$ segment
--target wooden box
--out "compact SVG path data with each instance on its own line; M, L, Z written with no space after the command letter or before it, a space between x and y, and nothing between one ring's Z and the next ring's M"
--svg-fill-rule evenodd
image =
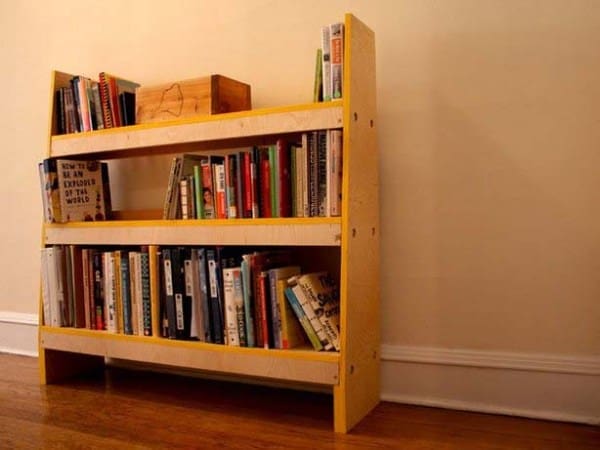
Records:
M250 85L219 75L211 75L209 76L152 86L143 86L136 89L136 124L148 123L180 119L206 115L247 110L251 110L251 90Z

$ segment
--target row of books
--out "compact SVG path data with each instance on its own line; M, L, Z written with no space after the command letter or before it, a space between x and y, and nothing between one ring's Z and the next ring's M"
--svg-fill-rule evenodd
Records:
M65 134L96 130L135 124L135 91L139 84L104 72L100 72L98 81L79 75L72 78L67 86L58 88L55 93L55 110L58 134Z
M133 335L152 335L150 303L149 247L142 247L138 250L111 250L99 248L85 248L73 245L55 245L42 249L42 292L44 325L94 329Z
M44 325L84 328L133 335L152 336L152 302L158 302L160 336L167 338L199 341L236 346L287 349L309 344L316 350L339 350L339 289L337 283L325 272L303 273L288 250L251 251L237 247L154 247L142 246L138 248L90 248L72 245L54 245L42 249L42 285L43 321ZM160 287L156 299L151 298L151 278L150 267L153 257L157 268L155 285Z
M236 247L167 247L160 250L159 265L164 281L164 295L167 328L163 335L177 339L196 339L207 342L237 346L287 349L299 346L309 341L315 350L339 350L339 289L336 282L325 272L302 274L300 265L294 263L290 252L285 250L254 251L250 252Z
M107 163L93 160L46 159L38 164L45 223L60 223L74 221L91 221L106 220L111 214L111 202L108 167Z
M181 154L173 158L164 204L163 219L189 219L281 217L318 217L339 216L341 211L342 151L342 131L338 129L304 132L298 142L290 142L279 138L275 144L218 155Z
M344 23L335 23L321 27L321 48L317 49L315 76L313 99L314 102L329 101L342 98L343 90L344 39Z

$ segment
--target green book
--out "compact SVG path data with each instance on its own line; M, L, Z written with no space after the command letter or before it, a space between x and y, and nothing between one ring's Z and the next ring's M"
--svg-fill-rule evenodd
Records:
M203 192L202 171L200 165L194 165L193 169L194 183L194 193L196 217L198 219L204 219L204 205Z

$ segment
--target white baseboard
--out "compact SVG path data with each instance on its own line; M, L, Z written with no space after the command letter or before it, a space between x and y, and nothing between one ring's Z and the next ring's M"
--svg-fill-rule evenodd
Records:
M381 349L381 372L382 400L418 405L554 420L600 425L600 357L517 353L488 351L454 350L438 348L383 345ZM38 315L0 311L0 352L34 356L38 356Z
M436 348L383 345L381 374L382 400L419 405L554 420L593 424L600 424L600 357L583 357L541 354L529 354L487 351L455 350Z
M38 357L38 315L14 312L0 311L0 352L17 354Z

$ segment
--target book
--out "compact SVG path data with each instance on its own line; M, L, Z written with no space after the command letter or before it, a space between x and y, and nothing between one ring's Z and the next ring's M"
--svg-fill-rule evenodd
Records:
M233 346L240 346L242 335L245 334L243 327L244 322L243 315L243 295L242 290L241 267L225 267L222 269L223 275L223 281L225 330L227 337L227 344ZM240 316L241 318L241 328L244 333L240 333ZM244 344L246 340L244 335Z
M132 308L131 298L130 275L129 252L125 250L121 250L116 252L119 254L120 272L121 281L120 283L121 293L122 311L123 333L129 335L133 335L132 318L131 310Z
M344 46L344 23L335 23L330 25L330 61L331 83L331 99L338 99L342 98L343 86L343 68Z
M140 268L140 276L142 307L142 334L145 336L152 336L151 304L150 293L150 273L149 248L146 246L142 246L139 254Z
M339 287L333 278L326 272L313 272L294 277L293 281L300 287L311 306L315 316L319 319L328 341L338 352L340 349L340 323L339 319L340 309L339 302L340 298L339 293Z
M330 342L320 318L322 311L317 309L313 306L312 298L308 296L298 281L299 277L295 276L288 279L288 289L290 289L298 303L301 307L305 315L317 336L324 350L330 350L334 349L333 342Z
M285 290L287 287L287 279L279 279L276 284L276 293L280 310L280 321L281 325L280 329L281 339L281 349L290 349L304 345L307 341L307 337L300 322L285 295Z
M186 295L190 295L192 300L192 311L190 333L190 337L197 339L203 342L210 342L210 317L208 311L208 300L207 295L204 254L204 249L192 248L190 252L190 259L185 261L185 271Z
M42 190L44 210L44 217L47 223L61 222L63 221L62 217L57 169L57 164L55 159L45 159L39 164L40 175L40 179L42 183Z
M323 101L323 54L322 48L318 48L316 52L315 74L314 78L313 95L313 102L319 102Z
M194 175L194 166L203 163L208 156L191 154L186 153L177 156L172 159L171 167L167 189L163 206L163 219L174 219L181 218L180 190L182 180L188 180L189 177Z
M329 101L332 99L331 84L331 74L330 51L331 40L330 39L330 28L328 25L321 28L321 38L322 60L322 101Z
M278 281L282 280L286 280L295 275L300 275L300 267L296 265L294 266L288 266L273 268L268 271L268 278L270 294L271 322L273 333L273 344L274 348L283 348L282 339L282 331L281 312L282 308L280 303L282 299L278 296L277 285Z
M105 326L105 329L110 332L117 333L116 291L114 265L114 256L112 251L106 251L102 253L103 276L104 296Z
M110 215L110 196L108 182L108 169L107 164L99 161L86 161L60 159L56 160L58 187L58 193L60 201L60 217L62 222L77 221L97 221L106 220Z
M125 93L130 94L128 99L122 100L130 105L135 105L135 89L141 86L139 84L105 72L100 72L99 77L100 94L105 128L119 127L127 124L133 113L128 111L124 111L121 106L120 96Z
M244 308L244 317L246 333L246 342L248 347L255 347L255 336L254 329L255 331L254 319L255 315L254 308L254 302L252 286L253 286L251 276L250 262L252 255L250 254L243 254L240 265L242 280L242 288Z
M342 185L342 131L338 129L328 130L329 136L328 141L327 164L327 214L330 216L341 216Z
M206 255L208 271L208 281L211 319L211 342L218 344L224 344L224 328L222 292L222 285L221 278L222 276L220 262L216 249L210 248L206 250Z
M253 291L254 307L255 343L257 347L273 348L273 338L271 322L271 311L269 298L270 292L267 283L268 270L275 267L281 267L291 265L291 255L289 251L285 250L273 250L253 253L250 258L250 275Z
M316 333L310 321L300 303L292 287L285 288L285 295L290 305L310 342L315 350L319 351L324 349L323 343Z

